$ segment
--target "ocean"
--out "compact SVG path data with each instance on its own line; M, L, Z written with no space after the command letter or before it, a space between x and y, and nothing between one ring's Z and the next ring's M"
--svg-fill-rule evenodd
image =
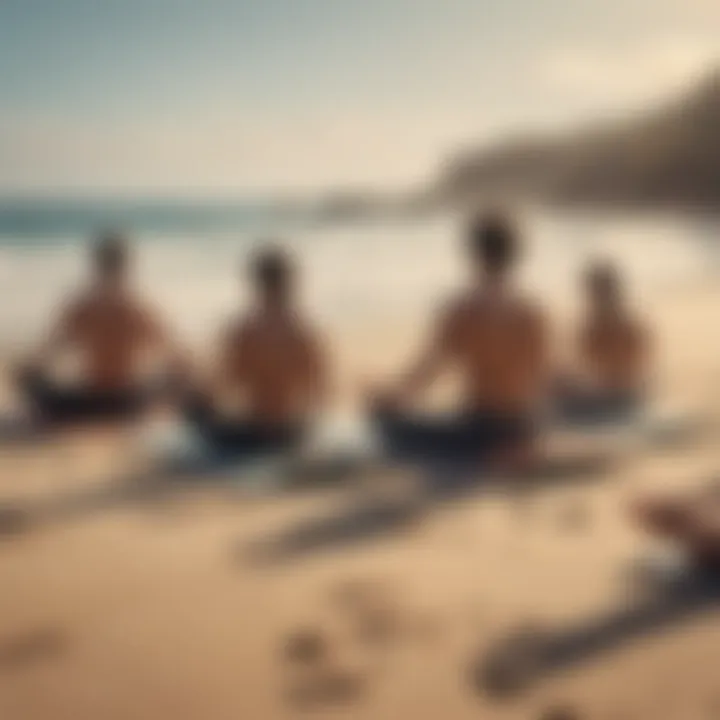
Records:
M250 251L265 238L285 242L295 252L302 269L302 301L329 333L359 327L426 322L424 318L463 279L462 252L462 218L447 214L418 218L320 220L301 208L263 203L122 201L54 201L26 199L0 202L0 348L13 350L30 346L41 337L61 301L83 282L88 239L101 228L121 228L133 238L136 250L137 287L188 343L200 345L214 338L226 318L247 301L244 267ZM591 257L613 258L627 274L632 295L650 307L655 293L679 290L699 282L714 281L720 267L720 223L685 217L549 213L531 210L521 220L527 248L519 281L553 306L577 305L579 271Z

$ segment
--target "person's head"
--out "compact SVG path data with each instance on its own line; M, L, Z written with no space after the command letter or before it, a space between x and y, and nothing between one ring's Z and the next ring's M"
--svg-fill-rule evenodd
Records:
M253 256L250 263L250 275L255 290L260 299L264 302L275 304L288 302L292 293L295 271L294 263L289 253L280 246L267 244L258 249Z
M467 242L470 258L474 266L486 276L493 277L501 277L507 274L515 265L520 252L519 241L516 229L507 215L497 212L483 214L476 217L470 222L467 235Z
M122 234L113 231L100 234L95 241L91 249L93 271L96 279L103 283L114 283L124 280L128 269L130 258L130 252L126 239Z
M594 261L586 268L584 276L584 284L587 300L591 308L601 310L614 309L620 304L622 295L622 286L619 270L615 265L608 261Z

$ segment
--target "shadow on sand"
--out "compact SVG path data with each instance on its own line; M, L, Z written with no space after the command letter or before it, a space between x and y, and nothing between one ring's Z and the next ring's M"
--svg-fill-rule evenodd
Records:
M55 628L50 627L46 628L38 628L29 632L0 640L0 671L10 671L33 665L39 662L53 659L59 656L67 649L68 639L62 632Z
M216 491L226 498L241 499L260 495L265 497L331 488L341 489L353 481L366 465L362 460L337 455L319 462L295 462L282 458L219 459L169 468L160 468L129 476L120 477L92 487L61 492L33 501L0 504L0 539L16 537L39 525L68 522L98 513L133 507L157 507L180 497L199 492Z
M689 567L684 574L672 582L654 588L644 600L615 609L565 627L520 629L505 636L488 650L484 650L472 661L469 669L471 682L476 692L498 699L512 697L531 688L545 678L613 651L627 643L640 640L661 631L665 628L689 621L699 615L720 610L720 571Z
M239 545L235 550L235 558L239 563L269 564L280 563L300 558L312 553L349 547L387 537L410 528L429 513L445 504L478 493L500 492L518 498L560 485L579 485L607 478L613 459L606 454L551 459L533 471L515 475L484 474L476 468L455 464L425 464L417 469L418 481L406 492L388 498L383 493L353 496L334 511L300 521L270 538Z
M163 504L197 492L218 492L226 499L276 498L304 492L333 489L349 500L350 510L304 523L263 546L274 551L251 555L277 560L334 545L346 545L399 529L438 502L478 490L502 487L507 491L518 494L559 483L582 482L606 473L612 460L607 456L592 456L552 461L532 474L500 481L458 468L419 468L424 475L424 491L399 503L373 503L358 507L356 491L369 476L385 476L389 465L381 459L339 455L319 459L259 458L229 461L225 459L169 469L158 469L114 480L85 489L62 492L37 500L0 505L0 538L14 538L42 525L69 522L99 513L134 507L161 508Z
M233 490L233 498L256 494L267 497L322 488L357 487L359 478L374 473L383 474L390 463L386 459L350 452L330 454L326 457L302 460L269 458L234 459L211 457L196 463L174 467L158 467L140 475L119 478L89 489L68 491L28 504L0 504L0 539L19 535L39 523L68 521L94 513L132 506L157 506L181 494L200 489ZM478 490L501 487L516 494L522 494L524 480L531 487L585 481L607 472L612 460L608 452L584 457L562 457L549 461L531 476L502 481L450 464L417 468L423 476L423 497L407 503L354 507L333 516L309 521L287 532L266 546L276 548L259 555L279 559L337 544L346 545L399 529L417 519L419 508L425 511L438 501ZM52 437L53 433L11 417L0 417L0 445L38 446ZM649 441L666 447L689 442L708 428L702 423L691 423L686 420L658 426Z
M19 417L8 413L0 415L0 448L9 448L33 446L40 445L48 440L50 436L48 429L43 427L27 418Z

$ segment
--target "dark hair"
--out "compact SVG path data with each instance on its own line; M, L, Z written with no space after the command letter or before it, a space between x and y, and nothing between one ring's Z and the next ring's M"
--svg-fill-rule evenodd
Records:
M605 296L617 293L620 289L621 282L620 273L616 265L609 261L605 260L596 260L589 263L585 270L584 277L585 285L591 292Z
M493 272L505 270L515 262L519 253L519 243L515 228L507 216L497 212L492 212L473 218L469 226L468 235L468 243L470 254L475 261L480 263L488 270Z
M286 291L291 281L294 269L292 260L288 252L276 245L265 245L256 252L251 260L250 267L250 273L255 283L261 290L274 294L282 293Z
M120 233L116 231L107 231L98 235L94 243L92 250L93 262L96 269L103 275L114 275L124 270L128 262L129 256L129 248L125 237Z

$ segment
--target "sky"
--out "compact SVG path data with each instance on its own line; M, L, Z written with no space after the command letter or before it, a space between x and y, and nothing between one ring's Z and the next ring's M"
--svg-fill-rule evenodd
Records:
M682 91L720 62L720 0L0 0L0 193L94 193L221 194L323 191L335 188L415 186L429 179L455 150L528 130L560 127L634 112Z

